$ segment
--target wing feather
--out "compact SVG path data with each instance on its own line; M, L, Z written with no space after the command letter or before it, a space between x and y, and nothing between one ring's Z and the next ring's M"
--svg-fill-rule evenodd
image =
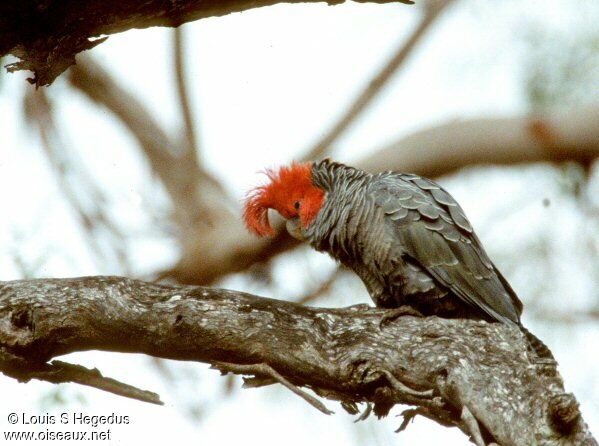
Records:
M389 226L402 245L402 255L419 265L437 282L467 303L479 308L496 320L508 323L518 323L522 307L518 298L505 279L488 258L470 223L458 203L449 194L433 181L410 174L390 174L379 179L378 187L374 188L375 203L380 206L384 204L385 213Z

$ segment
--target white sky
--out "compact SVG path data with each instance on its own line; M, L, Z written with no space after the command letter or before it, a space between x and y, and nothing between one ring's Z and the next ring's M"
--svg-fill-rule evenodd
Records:
M313 5L282 5L187 24L189 77L205 162L238 198L259 179L254 172L289 161L317 140L416 24L418 10L402 5L347 4L339 6ZM237 379L233 397L222 398L221 378L204 365L186 364L181 373L191 375L176 393L156 375L146 357L91 352L69 356L68 360L100 369L104 374L162 394L166 407L155 407L96 391L63 385L69 406L49 413L82 411L89 415L117 413L131 416L131 426L115 427L111 444L254 444L266 445L343 444L469 444L461 433L418 419L401 435L392 434L400 419L367 422L354 428L350 418L334 403L326 402L337 414L327 418L283 389L241 390ZM440 20L399 75L353 129L337 144L339 158L349 161L394 138L443 121L474 116L522 113L527 108L521 93L521 46L519 38L529 23L549 24L561 33L586 19L560 1L508 2L495 14L496 2L487 1L454 8ZM33 129L22 126L20 98L27 85L19 74L2 77L0 87L0 187L5 213L0 219L0 270L5 281L19 276L9 254L17 248L29 263L48 252L56 252L43 261L43 276L69 276L115 272L101 270L94 264L41 152ZM545 167L520 171L499 171L483 175L473 174L446 182L462 203L491 253L508 255L540 233L550 217L561 230L544 235L556 239L561 262L556 268L581 280L556 281L554 296L568 295L571 305L583 306L590 293L586 270L576 260L579 251L567 249L579 240L580 233L572 228L580 220L576 209L565 213L543 208L539 201L507 216L512 219L493 226L484 224L496 207L508 207L521 194L550 196L555 203L571 206L560 194ZM66 87L60 78L48 91L54 95L71 150L76 151L106 191L125 228L143 235L145 220L143 208L147 196L160 198L160 191L148 190L148 168L142 162L132 139L109 113L96 107ZM115 35L91 52L149 106L169 130L180 126L172 75L171 30L151 29ZM596 325L547 327L530 325L556 352L568 390L574 391L581 402L583 414L594 432L599 435L599 374L590 352L596 351L599 331ZM46 413L39 400L55 386L36 382L24 385L0 376L0 393L4 403L0 412L0 430L5 430L8 412ZM141 273L170 264L177 252L168 242L144 239L128 248ZM534 264L508 274L517 291L525 293ZM182 414L187 400L203 401L203 417L197 422ZM289 259L280 269L280 277L299 279ZM366 299L359 283L347 298ZM326 264L322 258L310 257L311 266ZM77 401L79 393L85 396L85 404ZM281 288L282 292L292 294L292 288Z

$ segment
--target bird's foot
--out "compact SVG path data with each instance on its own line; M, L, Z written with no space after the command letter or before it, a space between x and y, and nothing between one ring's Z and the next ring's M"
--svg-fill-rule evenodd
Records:
M366 311L372 308L370 305L366 304L355 304L347 307L345 308L348 310L359 312L364 311Z
M410 422L418 415L427 416L428 412L423 408L418 407L416 408L405 409L402 413L397 416L403 416L403 420L399 428L394 431L397 433L399 433L405 430Z
M531 361L537 371L538 375L549 376L554 376L558 373L557 370L557 366L558 364L556 360L551 358L544 358L534 357Z
M373 410L373 406L371 403L367 403L365 410L364 410L356 420L354 420L354 423L358 423L357 422L366 420L369 417Z
M393 321L401 316L405 316L424 317L424 316L421 312L410 306L406 305L402 305L402 306L389 310L384 314L379 323L379 328L383 328L386 324Z
M357 361L354 367L353 373L355 381L364 384L373 383L383 378L396 393L403 396L407 396L428 399L432 398L434 393L432 389L422 391L409 387L400 380L403 376L397 377L389 371L374 364L368 360Z

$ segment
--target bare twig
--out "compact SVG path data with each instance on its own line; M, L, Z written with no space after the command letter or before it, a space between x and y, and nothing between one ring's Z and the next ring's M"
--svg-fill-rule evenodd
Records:
M55 360L49 363L30 362L7 352L0 345L0 371L5 374L23 382L35 379L57 384L71 382L95 388L118 395L154 404L163 405L158 394L132 386L102 375L98 369L89 369L82 366Z
M180 106L185 128L186 141L187 151L195 157L199 156L199 147L197 134L189 97L189 93L186 80L187 78L185 58L186 48L185 30L180 26L173 29L173 40L174 60L176 84ZM196 159L196 163L200 166L199 160Z
M364 410L354 422L355 423L366 420L370 415L371 414L373 409L373 405L370 403L368 403L367 402L366 407Z
M478 446L487 446L483 439L478 422L470 411L467 406L463 406L461 414L461 420L467 427L470 432L471 440Z
M331 145L344 133L361 114L388 82L407 59L419 42L429 29L441 12L450 4L452 0L432 0L424 4L424 12L421 20L406 41L402 42L386 65L374 76L348 109L335 123L325 136L316 143L308 152L304 159L311 160L320 158L331 149Z
M432 398L434 394L433 390L419 391L411 388L406 385L397 379L392 373L387 370L382 370L382 372L395 390L400 393L417 397L424 398Z
M321 412L327 415L333 414L334 412L328 409L321 401L294 385L286 379L275 370L267 364L263 363L259 364L235 364L219 362L213 363L213 367L220 370L224 373L229 372L246 375L251 374L257 377L265 376L270 378L275 382L279 383L293 392Z
M418 415L426 416L426 412L424 412L422 408L410 408L412 409L407 409L397 416L403 417L402 423L400 425L395 431L397 433L404 431L412 420Z

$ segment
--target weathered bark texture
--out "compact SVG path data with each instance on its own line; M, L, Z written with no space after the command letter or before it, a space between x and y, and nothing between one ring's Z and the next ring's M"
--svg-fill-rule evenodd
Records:
M596 445L581 416L574 396L565 393L561 379L554 369L544 369L530 362L525 339L516 328L478 321L404 317L379 328L382 310L360 306L338 309L311 308L288 302L263 298L239 292L203 287L166 286L117 277L86 277L71 279L46 279L0 282L0 369L6 374L24 380L45 377L35 373L53 357L71 352L95 349L111 351L145 353L156 357L207 362L224 371L257 376L248 380L248 384L256 386L280 382L326 413L323 404L298 388L308 387L321 396L341 401L346 410L356 412L356 402L374 403L374 413L384 414L395 404L409 404L417 407L405 413L406 420L419 413L448 426L457 426L479 444L522 445L545 444Z
M157 26L173 27L187 22L209 17L220 16L249 9L281 3L314 3L321 0L201 0L175 1L151 0L141 2L134 0L3 0L0 4L0 57L10 53L22 59L8 67L8 71L23 70L31 70L35 76L29 80L38 86L49 85L54 79L75 62L75 57L79 52L90 49L106 39L89 40L97 37L122 32L130 29ZM388 3L394 1L407 2L400 0L357 0L363 2ZM343 3L345 0L327 0L330 5Z

